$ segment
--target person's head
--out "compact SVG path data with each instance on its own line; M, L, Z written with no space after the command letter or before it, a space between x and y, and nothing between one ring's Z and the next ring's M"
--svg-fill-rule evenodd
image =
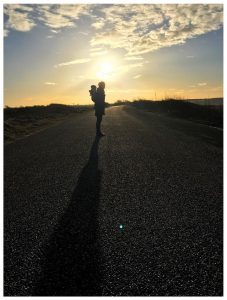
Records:
M95 85L91 85L91 89L94 90L96 90L96 86Z
M105 86L105 82L102 81L98 83L99 88L103 88L104 90Z

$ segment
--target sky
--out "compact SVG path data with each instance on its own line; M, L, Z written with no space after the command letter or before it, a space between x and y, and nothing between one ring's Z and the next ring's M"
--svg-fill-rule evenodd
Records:
M76 104L92 104L88 91L93 83L97 85L101 80L106 82L106 101L110 103L119 100L134 100L140 98L154 100L164 99L170 97L183 99L223 97L223 4L217 4L71 4L4 4L4 104L10 106L20 106L43 105L51 103Z

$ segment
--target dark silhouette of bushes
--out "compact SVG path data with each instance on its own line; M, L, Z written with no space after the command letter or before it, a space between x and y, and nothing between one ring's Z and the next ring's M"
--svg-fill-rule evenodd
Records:
M170 99L170 100L159 101L139 100L134 101L129 104L134 107L157 113L163 114L179 118L195 121L207 125L219 127L223 127L223 106L210 105L206 105L206 106L193 103L181 100Z
M51 104L47 106L16 107L16 108L6 106L4 109L4 139L6 142L10 142L21 137L28 135L41 129L53 124L57 121L74 114L83 112L87 110L92 109L93 105L73 105L55 104Z
M10 118L23 119L40 119L65 115L77 112L81 112L89 109L92 107L89 105L77 105L75 106L73 105L55 104L51 104L47 106L38 106L18 107L14 108L10 107L6 107L4 110L4 119L6 120Z

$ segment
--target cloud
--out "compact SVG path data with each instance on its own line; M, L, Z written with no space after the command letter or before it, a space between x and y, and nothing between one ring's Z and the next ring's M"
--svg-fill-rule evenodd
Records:
M9 33L9 30L5 29L4 30L4 37L7 37Z
M106 50L102 51L96 52L91 52L90 55L93 56L98 56L105 55L109 52Z
M92 48L91 47L90 52L95 51L96 52L97 51L101 51L105 49L101 47L95 47L97 48Z
M7 14L8 14L9 11L18 11L22 13L25 12L25 13L27 12L31 12L33 11L33 7L32 5L24 4L26 5L22 4L5 4L4 7L4 13Z
M127 42L121 32L116 31L118 30L113 29L112 30L104 32L97 33L91 40L91 46L104 45L108 45L112 48L123 48L127 47Z
M132 78L137 79L139 78L143 75L140 74L136 75Z
M98 30L103 28L106 24L105 20L103 19L97 18L97 19L93 24L92 22L91 26Z
M48 85L52 85L52 86L57 84L54 82L46 82L43 84Z
M86 63L92 60L90 58L86 58L84 59L79 59L71 61L60 63L56 65L56 67L69 66L67 65L81 64Z
M108 52L105 48L101 47L94 47L96 48L91 48L90 51L90 56L97 56L106 55Z
M6 36L8 35L10 30L22 31L23 32L29 31L36 25L32 18L30 14L33 10L32 6L27 5L13 4L8 5L10 4L4 6L4 14L8 16L4 29L7 34Z
M206 86L208 84L205 82L200 82L202 83L198 83L198 86Z
M90 33L87 32L81 31L79 33L86 36Z
M54 29L58 29L66 27L75 27L75 24L72 19L58 12L58 8L53 7L49 5L43 5L38 8L38 11L40 15L38 18L38 20L43 22L46 26L51 28Z
M98 48L108 46L108 48L121 48L125 50L127 57L133 57L162 48L185 43L187 40L212 31L217 30L223 27L223 4L104 4L37 4L33 5L15 4L7 4L3 6L6 17L5 26L5 36L9 35L9 30L28 31L40 23L46 26L56 33L65 28L72 28L80 26L82 23L77 21L83 18L83 23L90 27L92 35L87 34L90 39L90 46ZM83 31L84 28L79 28L78 32L85 35L88 33ZM193 58L191 55L186 58Z
M61 29L67 27L76 27L76 21L83 15L89 14L89 5L85 4L81 4L73 5L74 4L64 5L66 4L60 5L53 4L47 5L38 4L33 5L13 4L6 4L4 7L4 13L8 18L5 24L5 29L10 30L25 31L29 31L35 26L39 23L41 23L50 28L52 32L57 33Z
M223 26L223 5L219 4L151 4L137 5L128 4L124 5L110 5L100 10L105 15L104 19L106 24L101 32L97 32L91 40L91 45L94 46L108 45L112 48L124 48L127 52L127 54L132 56L153 51L163 47L168 47L174 45L186 43L186 40L211 31L219 29Z
M118 68L117 68L119 72L123 72L127 71L126 72L130 70L131 69L136 68L140 67L139 68L143 66L143 65L142 61L141 63L137 63L122 65L118 66Z
M113 76L117 76L130 72L131 69L135 70L139 68L139 70L142 66L143 68L143 63L141 62L137 63L123 64L122 64L115 67L114 71L112 72L113 74Z
M143 60L144 58L140 56L127 56L126 55L125 60Z

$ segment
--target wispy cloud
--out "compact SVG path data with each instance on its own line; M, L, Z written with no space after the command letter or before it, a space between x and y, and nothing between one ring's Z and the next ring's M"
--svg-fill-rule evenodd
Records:
M118 76L129 73L132 70L136 72L136 70L138 70L137 72L142 72L140 71L144 64L141 62L138 63L130 63L120 64L114 68L113 72L111 72L113 76Z
M87 32L81 31L79 33L86 36L90 33Z
M105 48L101 47L94 47L90 49L90 56L97 56L106 55L108 52Z
M54 82L46 82L43 84L48 85L52 85L52 86L57 84Z
M202 83L198 83L198 86L206 86L208 84L205 82L200 82Z
M145 59L143 57L139 56L127 56L126 55L125 60L130 60L131 61L135 60L136 61Z
M132 78L137 79L139 78L143 75L140 74L136 75Z
M132 69L136 68L140 68L144 65L143 64L142 62L138 63L135 63L122 65L118 66L117 71L120 72L127 72L131 70Z
M104 49L101 47L95 47L97 48L92 48L90 49L91 53L93 51L102 51Z
M56 67L69 66L67 65L81 64L86 63L92 60L89 58L85 58L83 59L79 59L71 61L60 63L56 65Z
M93 52L90 53L91 56L98 56L105 55L109 52L106 50L103 51Z

